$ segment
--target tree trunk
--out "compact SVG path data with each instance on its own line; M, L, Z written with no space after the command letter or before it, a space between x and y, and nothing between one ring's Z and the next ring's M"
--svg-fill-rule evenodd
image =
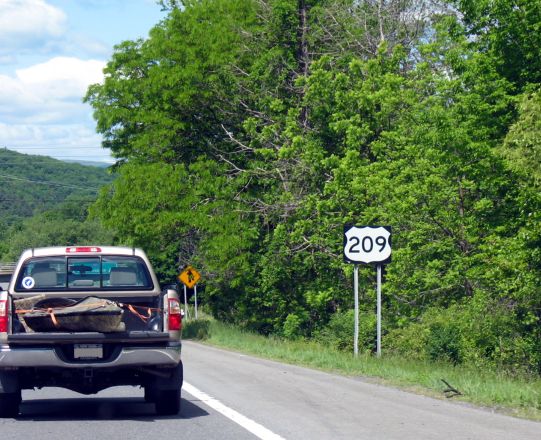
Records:
M307 78L309 71L309 57L307 36L308 34L308 7L305 0L298 0L298 12L299 18L298 39L299 43L298 50L298 58L299 70L304 78ZM300 118L301 126L306 129L308 126L308 109L306 106L302 106ZM304 97L304 88L302 94Z

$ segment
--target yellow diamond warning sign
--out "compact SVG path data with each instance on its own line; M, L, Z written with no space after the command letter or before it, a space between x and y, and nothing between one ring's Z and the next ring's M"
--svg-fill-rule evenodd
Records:
M191 266L187 266L180 274L178 278L181 282L189 288L191 288L196 285L199 280L200 280L201 276L199 272Z

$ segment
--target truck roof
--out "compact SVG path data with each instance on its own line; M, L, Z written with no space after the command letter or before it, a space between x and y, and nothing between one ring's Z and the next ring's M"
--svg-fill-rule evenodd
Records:
M98 255L102 254L117 255L136 256L143 257L145 254L141 249L135 248L116 246L58 246L54 247L47 247L28 249L22 253L21 258L53 256L72 255Z

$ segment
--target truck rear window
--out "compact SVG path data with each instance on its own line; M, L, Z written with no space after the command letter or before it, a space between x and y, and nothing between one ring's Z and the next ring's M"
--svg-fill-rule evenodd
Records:
M33 258L26 261L19 274L15 287L15 291L88 290L96 289L115 290L148 290L154 287L145 262L138 257L120 256L102 256L80 257L63 256L61 257L47 257Z

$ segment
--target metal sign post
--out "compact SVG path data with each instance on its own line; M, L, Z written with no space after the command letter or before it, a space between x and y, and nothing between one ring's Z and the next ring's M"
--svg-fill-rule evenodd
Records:
M356 358L358 355L358 348L359 326L359 304L358 281L358 268L359 270L357 263L354 266L354 301L355 305L354 318L354 354Z
M377 268L377 347L376 352L378 357L382 356L381 355L381 307L382 303L381 292L381 283L382 265L378 263Z
M197 294L197 285L194 285L194 289L195 307L195 320L199 319L198 318L198 311Z
M187 289L186 285L183 285L184 295L184 306L186 310L185 309L186 317L188 320L189 318L189 309L187 301Z
M371 264L376 264L377 274L377 331L376 352L378 357L381 356L381 323L382 301L381 297L382 265L391 261L391 227L385 226L364 226L344 225L344 232L343 240L344 248L344 261L347 263L354 263L354 295L355 311L354 334L354 355L358 356L359 311L358 288L358 263Z

